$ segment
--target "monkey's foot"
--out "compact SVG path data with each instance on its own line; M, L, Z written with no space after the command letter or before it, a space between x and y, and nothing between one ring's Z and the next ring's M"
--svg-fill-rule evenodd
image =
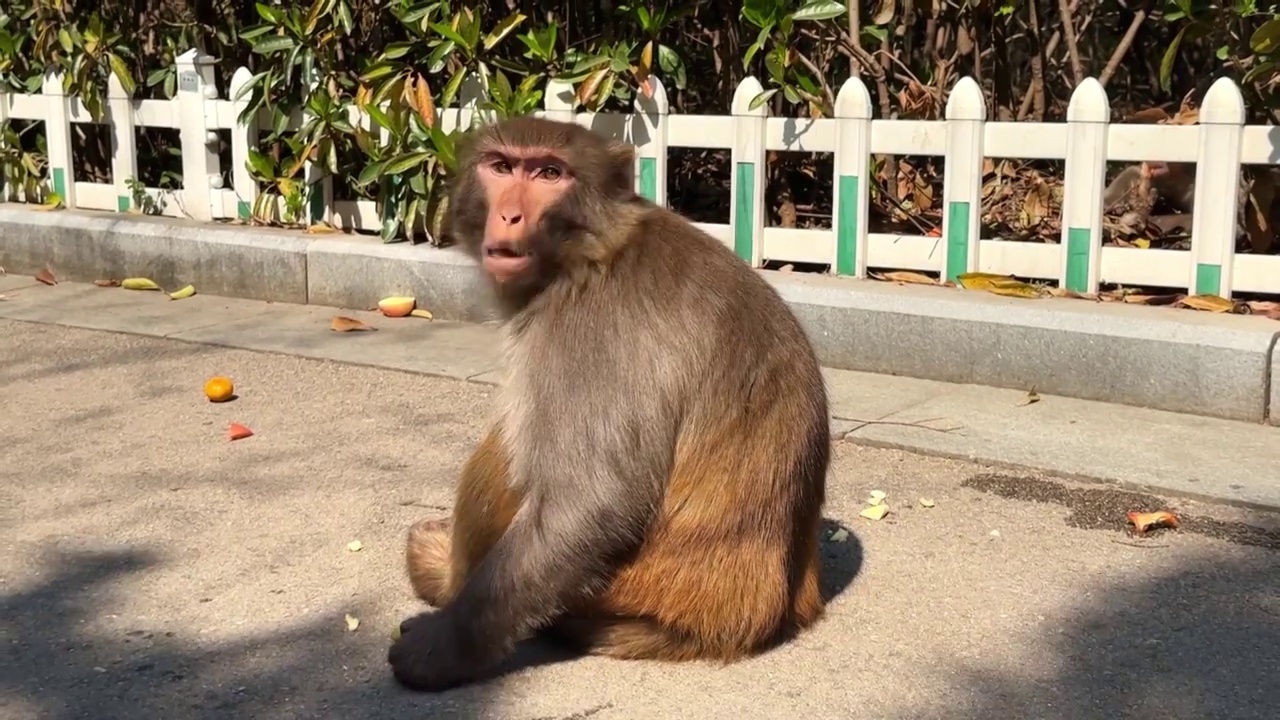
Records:
M417 615L401 622L401 636L394 641L389 650L388 657L394 676L399 683L412 690L438 692L469 683L486 669L488 664L473 639L466 638L464 629L449 611L436 611Z
M406 562L411 584L416 595L430 605L439 607L442 603L450 575L450 563L452 518L420 520L410 527L406 550Z

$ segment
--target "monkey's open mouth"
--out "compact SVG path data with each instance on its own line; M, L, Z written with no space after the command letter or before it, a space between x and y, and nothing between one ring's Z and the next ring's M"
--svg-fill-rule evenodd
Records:
M499 281L507 279L521 272L530 262L530 255L525 251L506 243L496 243L484 246L483 259L483 267Z

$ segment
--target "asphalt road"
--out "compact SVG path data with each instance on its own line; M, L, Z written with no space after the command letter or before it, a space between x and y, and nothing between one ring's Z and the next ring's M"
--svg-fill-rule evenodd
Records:
M7 719L208 718L595 718L880 718L1272 718L1280 701L1280 534L1276 516L1189 502L1176 502L1184 528L1134 539L1123 532L1125 510L1163 502L1103 488L1006 474L985 466L839 443L829 481L828 516L850 534L825 543L829 614L817 628L783 649L735 666L670 665L556 657L531 649L498 681L435 696L410 693L394 685L384 661L391 628L417 608L402 572L403 531L418 517L447 513L455 474L484 425L491 387L400 372L126 335L0 320L0 496L3 659L0 663L0 716ZM204 400L200 386L215 373L234 378L239 399L219 406ZM858 516L873 488L886 491L893 512L877 523ZM225 437L229 422L244 423L257 434L232 443ZM343 617L361 620L353 633Z

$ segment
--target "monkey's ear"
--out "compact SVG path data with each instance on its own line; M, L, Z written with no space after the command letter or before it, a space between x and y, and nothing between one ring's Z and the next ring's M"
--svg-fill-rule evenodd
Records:
M611 141L607 147L608 180L609 188L622 197L634 193L636 155L634 146L628 143L617 141Z

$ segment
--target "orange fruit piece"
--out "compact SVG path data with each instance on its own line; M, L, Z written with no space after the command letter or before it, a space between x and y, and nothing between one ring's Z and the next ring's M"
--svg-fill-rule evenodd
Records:
M229 378L221 376L216 376L205 382L204 389L204 393L211 402L224 402L231 399L234 394L234 386L232 382Z

